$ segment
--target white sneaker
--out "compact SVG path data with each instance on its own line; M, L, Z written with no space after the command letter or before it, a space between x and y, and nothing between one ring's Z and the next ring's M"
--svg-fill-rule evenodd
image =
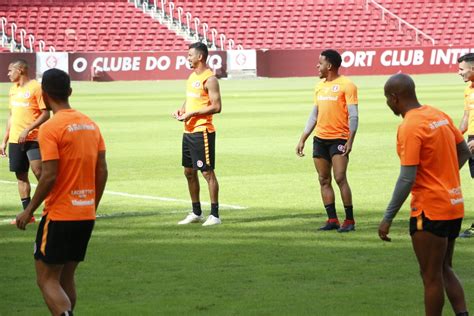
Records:
M206 221L201 225L204 226L208 226L221 224L221 222L220 218L216 217L210 214Z
M203 216L201 215L197 215L192 212L190 212L186 217L186 218L179 222L178 221L178 225L183 225L193 223L198 223L202 222L203 218Z

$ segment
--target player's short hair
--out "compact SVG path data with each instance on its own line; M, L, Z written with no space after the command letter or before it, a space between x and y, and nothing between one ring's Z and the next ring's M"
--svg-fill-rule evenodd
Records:
M342 62L342 57L336 50L328 49L321 52L321 56L324 56L329 63L336 68L338 68L341 66Z
M458 59L458 63L460 63L464 61L466 62L473 63L474 61L474 53L468 53L462 56Z
M204 43L200 42L195 42L197 43L190 44L188 48L190 49L194 48L196 50L200 53L201 53L203 57L203 61L205 62L207 61L208 53L208 48Z
M43 73L42 82L42 90L52 98L59 101L67 101L69 97L71 85L70 87L70 79L69 75L65 72L59 69L54 68L48 70Z
M18 59L11 62L10 65L13 65L24 71L25 75L26 74L28 73L28 62L26 60L22 59Z

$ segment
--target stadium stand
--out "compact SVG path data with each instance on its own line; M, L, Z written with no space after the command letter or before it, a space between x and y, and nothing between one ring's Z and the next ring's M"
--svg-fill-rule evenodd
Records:
M186 49L188 43L167 28L143 13L132 4L125 1L52 1L30 0L26 1L20 0L0 0L0 17L6 17L9 23L14 23L27 29L37 38L41 38L55 47L57 51L143 51L166 50L181 50Z
M185 25L186 12L209 28L206 35L199 29L201 39L205 36L210 39L211 29L216 30L237 45L254 49L311 49L324 47L345 48L432 45L427 40L409 28L401 27L398 19L390 15L396 15L432 37L437 45L462 44L471 44L474 37L474 28L458 28L459 21L469 21L474 4L471 0L384 0L376 1L391 12L382 16L381 9L367 0L262 0L258 1L246 0L233 1L203 0L167 0L164 11L169 15L168 7L172 2L174 6L173 18L176 24L179 7L181 24ZM0 16L28 30L37 38L41 38L58 51L154 51L185 50L188 42L140 9L143 0L134 0L138 7L125 0L86 0L82 1L24 0L0 0ZM215 46L222 46L217 38ZM160 0L148 2L160 4Z
M456 0L452 1L440 0L435 1L421 0L382 0L378 2L385 7L398 15L424 32L431 35L436 41L437 45L472 45L474 41L474 31L472 19L472 12L474 12L474 1L466 0ZM460 24L466 23L466 27L460 27Z
M344 48L357 47L406 46L431 45L432 41L422 36L409 27L400 26L399 19L386 14L382 18L382 11L375 5L364 0L307 0L285 1L273 0L257 1L243 0L239 1L195 0L174 0L175 5L182 8L209 25L247 48L290 49L302 49L328 47ZM433 1L423 0L385 0L381 2L395 15L434 38L435 44L470 44L474 37L472 28L466 33L458 27L459 18L469 21L474 3L469 0L437 0Z

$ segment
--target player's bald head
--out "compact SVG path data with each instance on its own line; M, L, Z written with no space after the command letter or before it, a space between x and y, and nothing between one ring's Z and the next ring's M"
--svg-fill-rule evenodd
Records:
M384 89L386 95L395 95L401 98L411 98L416 97L415 86L413 79L409 76L403 73L399 73L394 75L389 78L385 84Z

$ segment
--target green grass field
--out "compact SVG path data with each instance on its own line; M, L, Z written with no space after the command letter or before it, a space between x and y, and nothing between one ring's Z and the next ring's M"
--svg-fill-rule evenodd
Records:
M311 108L315 78L269 79L233 81L220 80L223 99L223 112L214 118L217 130L216 171L219 180L222 225L216 227L176 226L191 208L181 165L181 146L182 124L172 119L170 114L183 103L185 85L184 81L99 83L73 82L72 106L89 115L100 125L108 150L109 181L98 213L102 215L97 221L86 259L77 272L78 303L75 312L79 315L422 315L424 310L421 278L408 234L408 203L400 212L392 227L390 244L378 239L377 228L390 197L399 171L399 162L395 151L396 129L401 119L393 115L386 105L383 93L384 76L352 77L359 88L360 117L359 128L350 161L348 176L353 193L357 231L349 234L315 231L326 218L311 157L311 142L307 141L305 158L297 158L294 150ZM47 315L48 311L36 285L32 254L37 224L29 225L24 233L6 222L21 210L14 175L9 172L7 159L0 159L0 315ZM415 76L420 102L437 106L452 116L457 125L462 115L464 82L454 74ZM474 240L458 240L454 262L456 270L463 282L467 300L472 312L474 301ZM466 209L465 229L474 219L474 198L472 182L465 167L462 178ZM7 115L8 84L0 84L0 128L2 136ZM201 176L201 201L209 202L207 187ZM343 217L342 204L336 187L338 214ZM446 300L444 315L453 315ZM210 208L206 203L203 210L207 216ZM133 196L116 195L112 192L126 193Z

